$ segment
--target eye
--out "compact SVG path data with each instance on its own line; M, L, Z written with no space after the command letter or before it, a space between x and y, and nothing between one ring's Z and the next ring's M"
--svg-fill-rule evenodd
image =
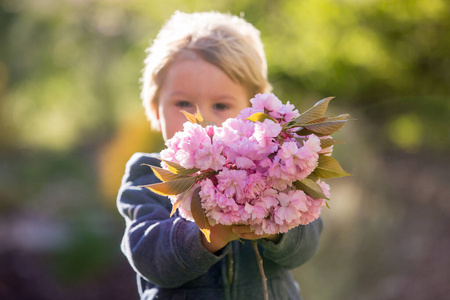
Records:
M227 104L221 103L216 103L218 104L214 104L213 108L216 110L225 110L229 109L229 106Z
M192 107L192 105L189 101L183 100L179 100L181 101L177 101L176 104L177 107L184 108Z

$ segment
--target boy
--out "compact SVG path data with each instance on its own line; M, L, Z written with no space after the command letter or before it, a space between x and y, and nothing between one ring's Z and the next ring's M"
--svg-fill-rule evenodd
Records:
M171 204L168 199L139 186L157 182L156 176L146 167L140 167L142 163L160 166L155 154L137 153L128 161L127 168L118 197L118 206L127 223L122 245L122 250L137 273L141 299L253 299L262 298L262 285L254 252L249 242L242 244L237 239L258 240L263 259L271 299L300 299L298 287L288 270L297 267L312 257L317 248L322 226L320 219L308 225L297 227L284 234L274 235L256 235L246 226L213 226L211 230L211 242L207 242L195 223L184 220L176 214L170 219ZM149 51L142 81L142 98L145 109L153 128L161 131L165 140L169 139L178 131L182 130L185 119L180 110L195 112L197 105L206 119L220 126L228 118L236 117L242 109L249 105L249 99L256 94L270 91L271 87L267 80L267 67L259 32L243 19L218 13L197 13L191 14L175 13L158 35Z

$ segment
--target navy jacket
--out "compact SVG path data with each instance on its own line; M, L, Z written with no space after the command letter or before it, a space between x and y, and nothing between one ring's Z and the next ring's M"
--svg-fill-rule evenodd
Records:
M122 250L137 274L139 292L142 299L206 299L210 300L223 299L247 300L252 299L263 299L262 284L255 255L250 241L241 242L233 241L215 254L208 252L201 243L201 233L196 224L180 217L176 214L170 218L171 204L168 198L156 194L141 186L159 181L148 166L141 166L142 163L160 166L160 161L155 158L158 154L136 153L127 164L126 170L118 196L118 208L127 223L122 243ZM298 286L288 270L299 266L311 258L317 249L323 221L319 219L310 224L297 227L284 234L277 244L264 239L258 240L259 250L263 259L264 270L268 281L269 297L276 300L291 299L301 299Z

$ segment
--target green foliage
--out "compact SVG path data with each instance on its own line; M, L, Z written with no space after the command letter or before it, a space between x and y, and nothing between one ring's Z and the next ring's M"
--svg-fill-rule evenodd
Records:
M184 114L188 121L192 122L190 123L195 123L205 127L209 125L214 125L213 123L207 120L205 120L198 106L196 105L197 112L194 114L192 114L186 111L182 110L180 111Z
M185 177L187 178L178 179L165 182L157 183L143 186L158 194L164 196L174 196L182 193L190 189L194 185L197 180L196 177Z
M332 134L341 128L350 118L349 114L343 114L336 116L324 117L329 101L334 97L330 97L319 101L312 107L293 120L283 125L283 128L297 128L299 129L295 132L300 135L305 135L314 134L318 136L327 136ZM330 139L324 139L324 143L320 143L323 149L326 145L330 146L335 143ZM297 140L304 140L301 138L297 138Z
M298 125L296 126L300 126L303 124L309 123L315 120L323 117L328 107L329 102L334 98L332 97L328 97L316 103L314 106L303 113L300 116L293 120L294 124Z
M174 173L169 170L158 167L153 166L146 164L141 164L144 165L149 166L158 179L164 182L167 181L175 180L184 178L185 176Z
M185 197L190 193L193 186L199 180L199 176L189 176L198 171L197 169L185 169L178 164L169 161L163 160L170 169L168 170L158 167L150 166L155 174L162 182L143 186L160 195L167 196L173 196L180 195L174 204L173 204L170 216L172 216ZM195 222L206 238L210 243L210 224L201 205L201 199L199 194L200 188L196 188L192 193L191 198L191 212ZM195 121L199 119L196 117ZM204 120L199 121L203 122Z
M303 191L314 199L328 199L323 193L323 192L320 186L314 181L308 178L306 178L303 180L294 182L294 185L299 189L303 190Z
M350 174L344 171L340 165L337 160L330 156L323 155L319 155L318 165L314 171L315 174L319 177L323 179L336 178L334 177L350 176Z
M335 144L338 143L337 141L331 138L323 138L319 141L321 142L321 147L322 149L330 147Z
M271 120L276 123L278 122L275 120L267 114L263 113L254 113L254 114L247 118L249 120L253 122L263 122L267 119Z
M178 163L166 160L161 159L162 162L167 165L167 166L169 170L170 171L181 176L183 176L190 175L195 173L200 170L194 168L190 169L186 169L183 167Z
M194 221L205 236L208 242L210 242L210 231L211 227L208 220L206 216L203 208L201 204L201 198L199 194L200 188L197 188L194 192L192 196L191 203L191 211Z

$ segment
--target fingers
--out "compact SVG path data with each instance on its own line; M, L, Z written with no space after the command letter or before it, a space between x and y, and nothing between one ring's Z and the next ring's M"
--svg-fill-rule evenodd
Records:
M238 226L233 226L232 229L233 232L238 235L243 234L253 233L253 231L251 230L249 225L236 225Z
M255 240L259 239L264 238L264 235L259 235L252 233L245 233L247 234L242 234L238 235L239 238L249 240Z
M238 238L236 234L233 232L232 227L232 226L223 225L219 224L215 224L217 225L211 227L211 234L215 236L220 237L221 239L229 241L234 240Z
M233 226L232 230L239 238L243 239L254 240L264 238L269 235L263 234L265 235L259 235L255 234L253 230L251 230L249 225L239 225L237 226Z

